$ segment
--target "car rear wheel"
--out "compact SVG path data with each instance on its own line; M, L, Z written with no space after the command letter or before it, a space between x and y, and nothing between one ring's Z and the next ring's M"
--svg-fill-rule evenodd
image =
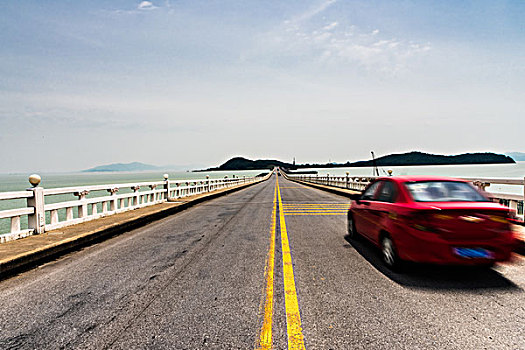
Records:
M356 230L355 223L351 214L348 214L347 224L347 228L348 236L350 239L356 239L358 235L357 231Z
M397 253L394 243L391 238L386 234L381 240L381 244L382 258L384 263L392 270L399 270L401 266L401 261Z

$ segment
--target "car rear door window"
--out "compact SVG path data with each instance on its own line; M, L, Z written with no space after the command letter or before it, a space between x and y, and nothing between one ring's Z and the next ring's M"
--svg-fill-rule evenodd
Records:
M383 184L379 190L377 198L378 201L394 203L396 198L397 193L396 188L394 183L390 181L382 181Z
M361 200L366 200L370 201L372 200L376 200L376 192L378 188L382 181L377 181L368 187L363 194L361 198Z

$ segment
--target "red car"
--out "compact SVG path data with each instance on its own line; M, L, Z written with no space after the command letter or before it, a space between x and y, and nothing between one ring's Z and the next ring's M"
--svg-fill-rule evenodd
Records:
M381 177L370 184L361 195L352 196L353 200L348 215L348 233L351 239L360 234L381 248L384 264L393 269L398 268L403 261L427 263L491 266L494 262L509 260L516 241L509 222L510 209L490 200L467 181L443 177L415 176L401 176L397 177Z

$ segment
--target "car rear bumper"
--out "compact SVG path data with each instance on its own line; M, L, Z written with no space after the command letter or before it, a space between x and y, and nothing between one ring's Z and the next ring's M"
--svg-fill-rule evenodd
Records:
M425 263L447 264L460 265L480 265L509 260L516 245L517 241L512 233L505 234L497 238L484 240L459 240L451 241L443 239L436 234L425 232L418 232L415 234L406 233L399 236L395 243L398 249L398 254L401 259L411 261ZM468 257L460 256L456 248L469 248L488 252L488 257Z

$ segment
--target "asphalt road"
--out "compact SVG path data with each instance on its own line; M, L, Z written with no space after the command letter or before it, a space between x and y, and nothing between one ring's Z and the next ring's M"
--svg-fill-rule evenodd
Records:
M391 273L381 265L378 250L364 241L348 241L345 237L347 199L279 178L279 192L274 175L271 180L202 204L185 211L77 252L15 277L0 282L0 349L49 349L68 348L91 349L251 349L271 343L275 349L298 348L329 349L525 349L525 261L520 257L512 264L499 265L490 270L411 266L402 274Z

